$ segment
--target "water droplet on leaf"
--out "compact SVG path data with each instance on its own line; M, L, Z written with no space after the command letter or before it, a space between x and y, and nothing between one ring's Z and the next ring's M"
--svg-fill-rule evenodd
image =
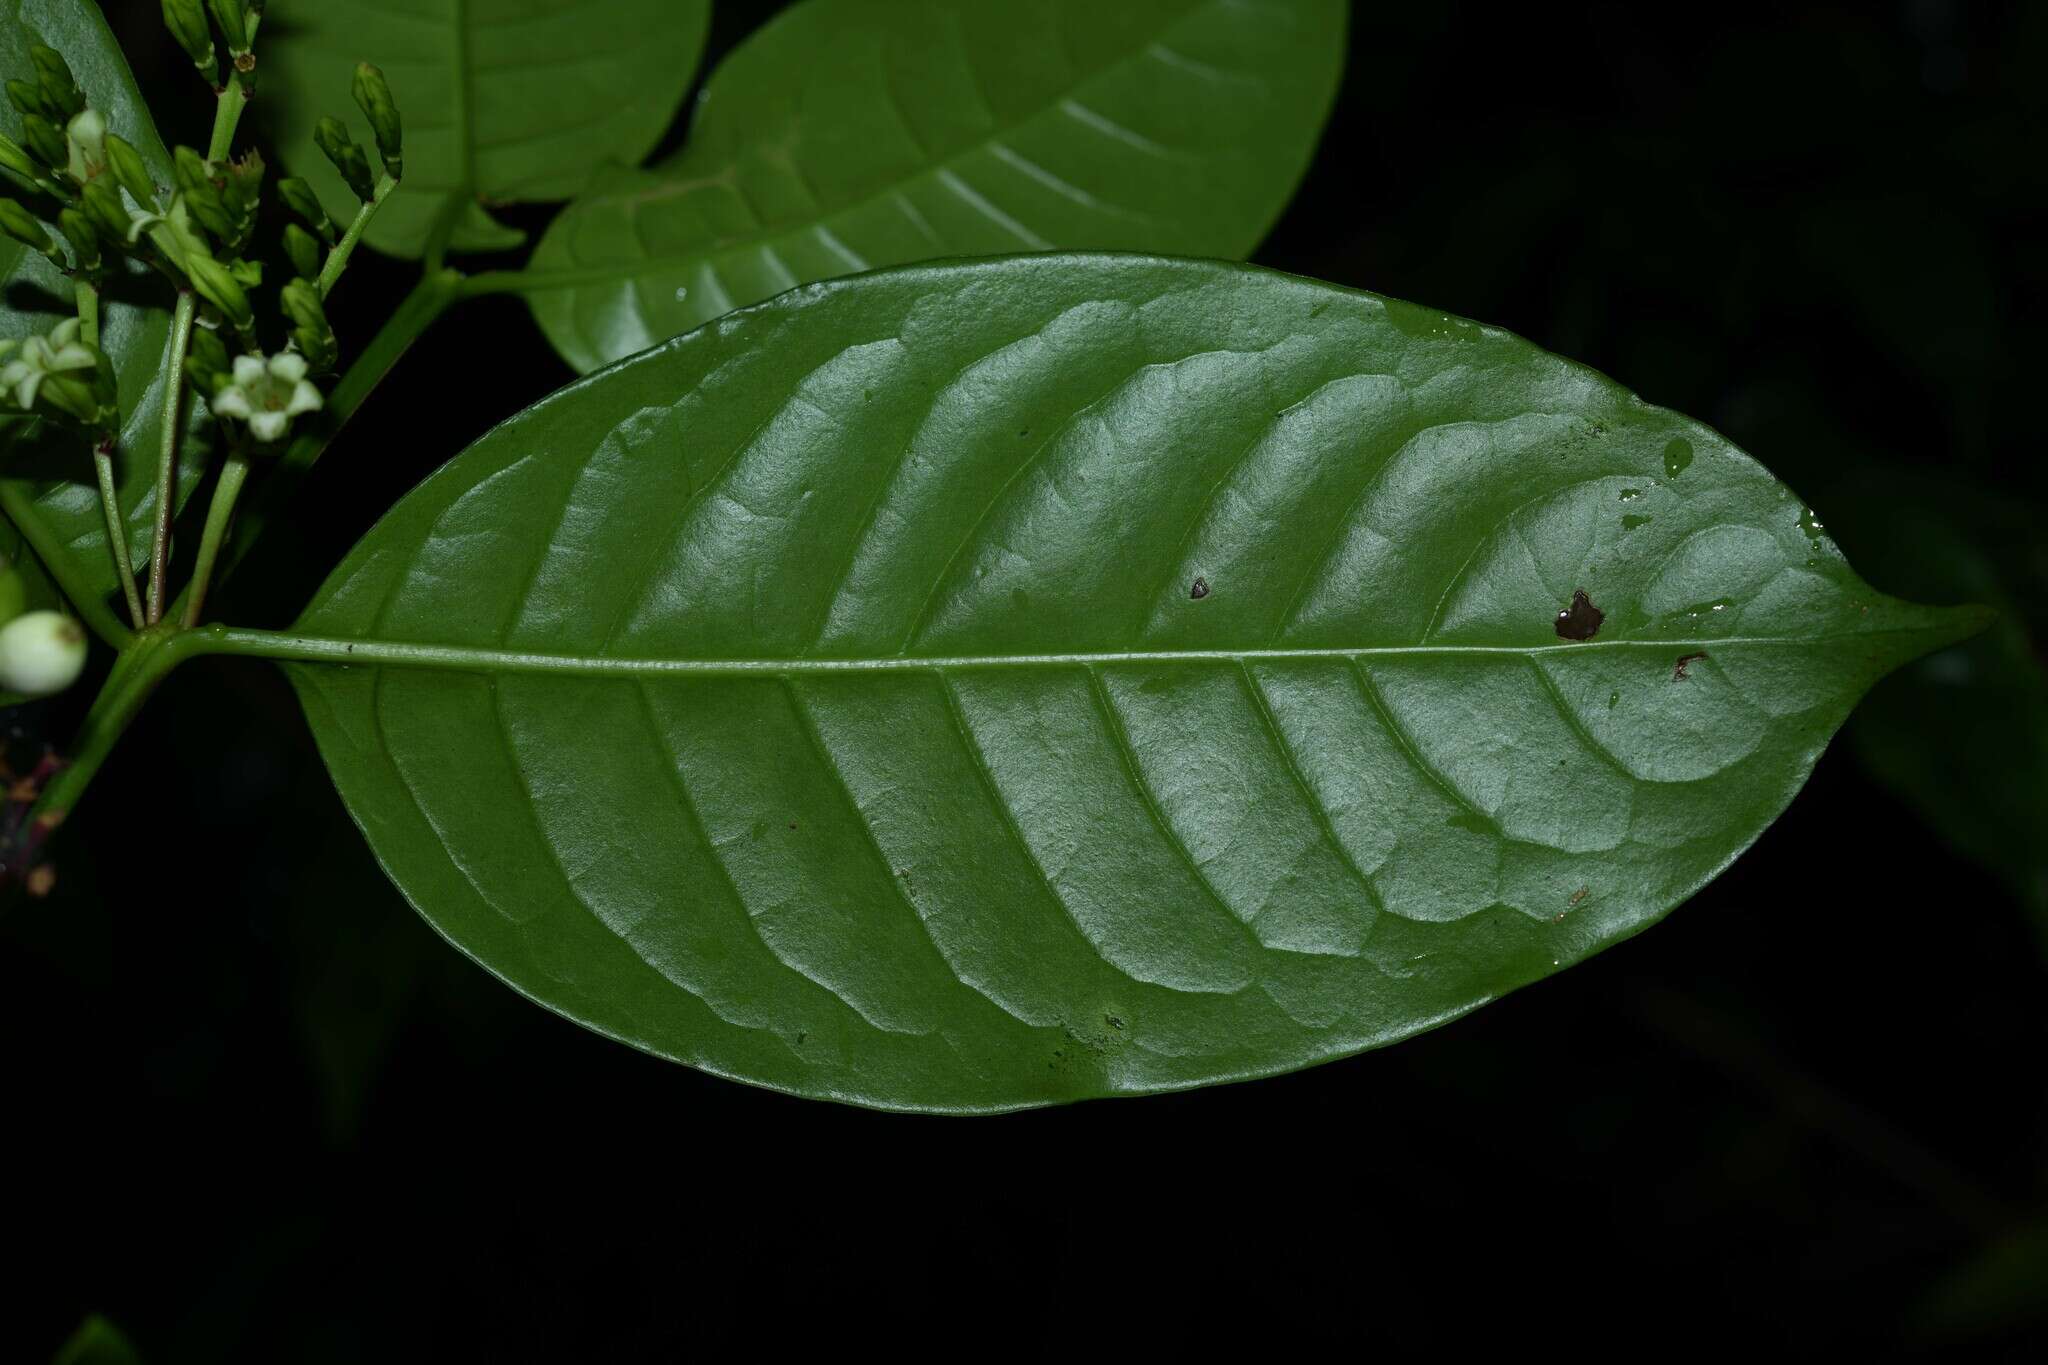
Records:
M1666 445L1664 452L1664 466L1667 477L1676 478L1688 468L1694 459L1694 452L1691 443L1683 438L1675 438Z

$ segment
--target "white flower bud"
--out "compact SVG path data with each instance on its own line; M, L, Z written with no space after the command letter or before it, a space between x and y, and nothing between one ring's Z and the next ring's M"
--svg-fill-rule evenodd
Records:
M21 615L0 629L0 688L29 696L43 696L62 691L77 679L87 659L87 641L79 622L54 610L38 610Z

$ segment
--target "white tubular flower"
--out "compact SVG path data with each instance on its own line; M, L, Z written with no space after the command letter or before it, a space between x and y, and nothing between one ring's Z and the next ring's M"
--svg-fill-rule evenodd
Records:
M88 107L72 118L65 129L68 157L68 173L81 186L96 177L106 168L105 140L107 131L105 118L97 111Z
M0 365L0 390L23 411L31 409L42 382L46 377L68 371L93 370L97 363L93 353L80 342L80 323L75 317L60 323L46 336L32 336L22 341L18 349L8 348L6 363Z
M317 388L306 378L307 362L295 353L287 352L267 357L243 355L233 359L232 380L209 399L214 414L245 421L252 435L261 442L272 443L285 436L295 416L319 410L324 402Z

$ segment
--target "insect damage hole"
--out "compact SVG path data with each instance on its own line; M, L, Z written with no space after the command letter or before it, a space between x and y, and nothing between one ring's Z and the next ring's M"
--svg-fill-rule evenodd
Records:
M1582 589L1574 591L1570 605L1556 614L1555 629L1558 636L1567 640L1584 641L1593 638L1604 620L1604 613L1592 603L1586 592Z
M1198 576L1193 579L1190 591L1190 597L1194 600L1200 600L1206 598L1211 592L1210 586L1205 577Z

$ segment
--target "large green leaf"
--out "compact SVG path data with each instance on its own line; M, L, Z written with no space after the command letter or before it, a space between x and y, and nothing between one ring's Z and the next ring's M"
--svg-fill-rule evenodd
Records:
M312 179L333 213L355 202L313 142L313 127L323 113L357 119L349 90L355 65L367 59L384 69L404 121L406 175L367 231L370 244L393 254L418 257L451 196L463 200L450 243L454 250L496 250L519 244L523 234L492 221L482 205L565 200L582 188L598 164L643 158L666 130L694 77L709 20L707 0L271 0L256 44L266 113L273 118L282 155L294 173Z
M399 887L444 934L521 991L593 1029L714 1072L802 1094L915 1110L989 1110L1268 1074L1401 1039L1574 962L1652 923L1725 866L1786 806L1852 702L1882 672L1977 625L1979 614L1906 606L1864 586L1784 487L1713 432L1494 328L1247 266L1069 254L895 270L799 289L570 387L496 429L401 502L353 551L289 636L252 646L287 658L341 794ZM1587 642L1560 639L1558 615L1582 591L1606 619Z
M117 370L124 422L117 454L118 486L134 563L145 564L156 514L155 477L163 401L162 362L170 328L171 287L140 269L109 287L103 301L101 343ZM72 562L72 575L103 598L119 590L87 443L76 434L48 423L0 420L0 481L13 485L15 511L42 523L44 541L56 543ZM133 142L159 183L171 184L171 164L128 68L96 5L87 0L0 0L0 75L33 75L27 45L39 41L62 52L91 103L108 117L109 129ZM71 283L39 253L0 237L0 277L4 277L4 307L0 307L0 337L18 338L47 330L75 310ZM204 475L207 440L197 421L184 445L177 488L180 506ZM9 136L19 136L19 120L10 106L2 116Z
M576 367L589 370L800 283L921 259L1047 249L1111 248L1233 258L1247 254L1276 219L1307 164L1340 75L1346 20L1342 0L1009 0L913 0L883 6L854 0L810 0L787 11L734 53L710 78L686 150L653 171L617 173L593 185L548 230L534 256L532 308L553 344Z

